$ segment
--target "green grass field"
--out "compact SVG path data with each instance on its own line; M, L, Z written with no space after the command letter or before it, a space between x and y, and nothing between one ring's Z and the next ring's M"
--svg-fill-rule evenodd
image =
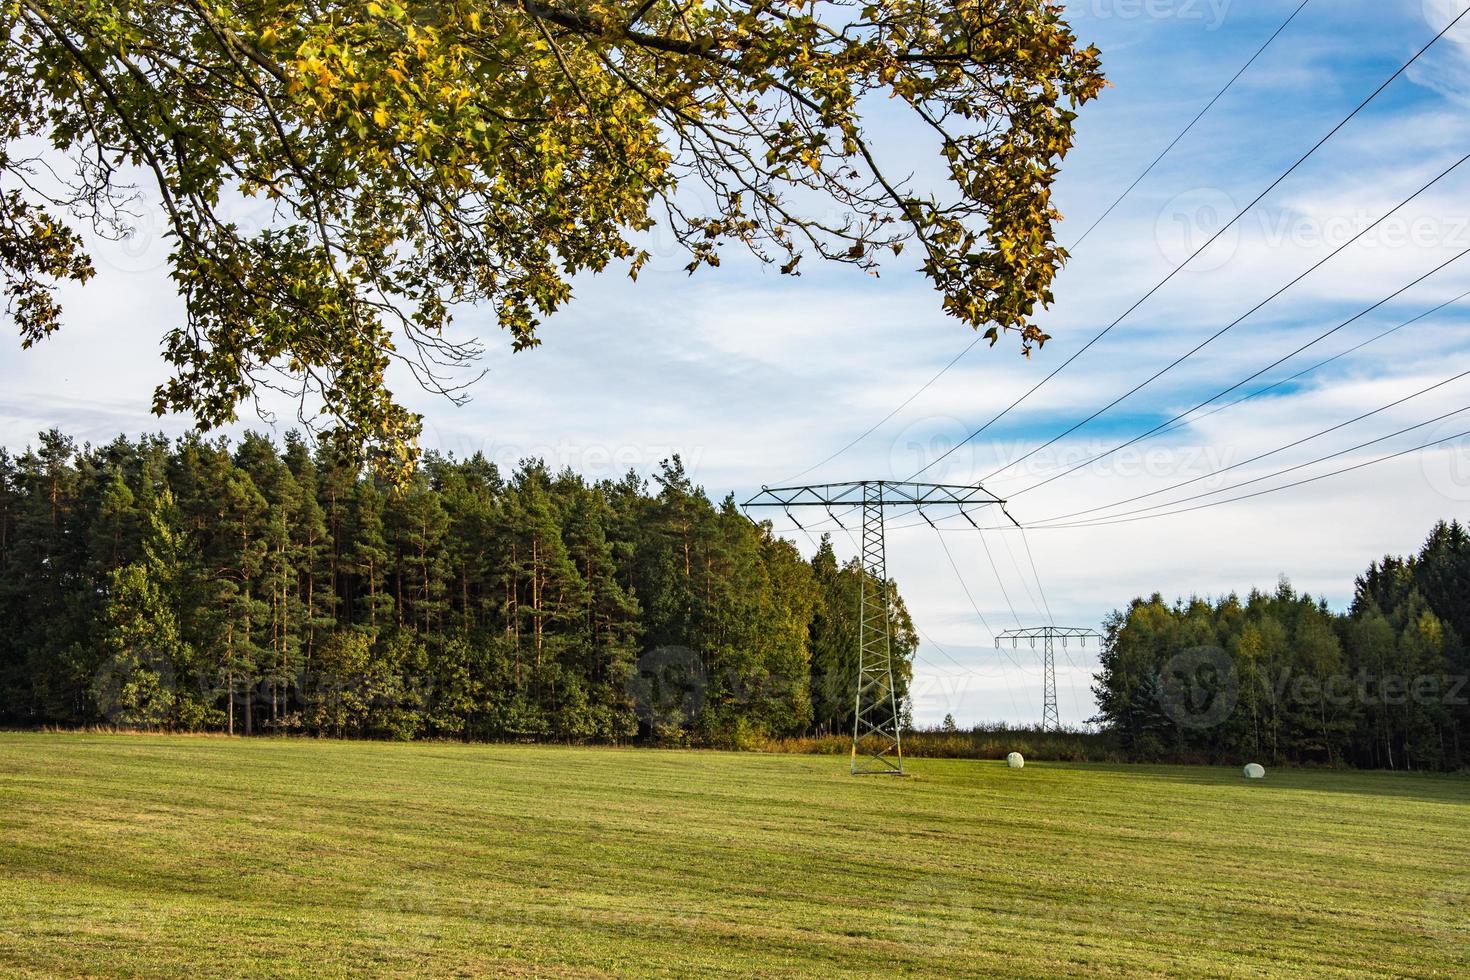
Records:
M899 972L920 975L1371 973L1463 975L1470 970L1470 779L1274 770L1263 783L1245 783L1235 770L1035 764L1014 772L995 762L910 760L913 778L851 778L833 757L542 747L0 734L0 975L214 976L311 975L837 975Z

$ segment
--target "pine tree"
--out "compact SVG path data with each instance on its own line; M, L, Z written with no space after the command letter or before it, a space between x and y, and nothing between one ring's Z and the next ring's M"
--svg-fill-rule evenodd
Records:
M177 718L176 692L180 668L192 659L181 639L174 612L146 564L132 564L114 571L110 577L102 644L106 659L92 686L97 710L104 719L114 724L150 728L165 727Z
M212 497L194 503L208 528L200 533L202 555L206 568L201 599L201 626L216 681L225 703L226 732L250 735L254 730L258 678L266 654L260 645L262 626L269 616L269 605L257 599L256 586L264 567L267 551L265 528L268 505L248 475L234 466L225 451L207 449L200 455L207 468L205 485L212 490Z
M318 635L334 627L336 604L331 582L329 559L335 548L328 527L326 513L319 499L320 491L317 467L304 442L295 432L287 434L284 461L299 491L294 517L288 532L294 567L292 572L296 587L295 602L302 620L299 629L302 672L309 675Z
M362 479L353 487L344 530L334 533L334 539L349 542L345 549L339 551L338 584L342 597L343 622L373 631L392 622L396 605L387 585L391 560L383 525L384 497L372 479Z
M828 587L856 594L856 571L829 566L826 582L789 545L745 520L729 498L715 508L675 457L661 467L653 497L637 475L595 484L530 460L507 481L481 456L462 462L430 454L408 490L386 496L378 483L288 435L283 449L258 434L239 441L145 437L82 450L54 431L18 458L0 451L0 610L15 627L0 639L0 711L7 721L81 723L114 716L122 722L247 734L302 725L321 734L403 738L432 734L470 738L525 737L619 741L640 732L635 696L639 654L674 649L688 677L670 678L677 712L642 730L673 741L728 745L808 730L818 698L812 687L816 636L852 632L856 603L823 603ZM901 679L914 641L900 599L893 610Z
M408 488L393 492L387 499L384 514L384 527L392 560L393 591L398 627L426 631L437 629L445 608L444 600L445 588L441 547L448 525L448 519L437 496L421 473Z
M636 733L636 721L627 691L628 676L634 665L639 629L639 605L620 584L614 551L604 528L610 509L601 490L575 486L570 491L574 498L566 518L564 533L568 556L583 586L576 594L577 608L570 610L576 619L573 645L567 656L569 683L578 678L585 683L585 719L578 724L571 708L564 709L559 727L563 734L614 740Z
M17 463L7 450L0 448L0 620L11 625L0 632L0 723L19 723L31 700L30 679L25 651L18 635L25 621L24 594L21 588L22 568L14 554L18 542L16 527L19 510L25 499L18 482Z
M855 563L840 567L829 535L824 535L811 562L815 586L815 606L808 630L809 635L812 712L817 730L826 733L851 731L857 669L858 619L860 600L860 580Z

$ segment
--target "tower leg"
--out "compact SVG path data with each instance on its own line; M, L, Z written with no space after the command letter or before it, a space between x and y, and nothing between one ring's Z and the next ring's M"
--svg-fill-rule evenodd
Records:
M1052 631L1049 629L1044 632L1044 682L1042 731L1058 731L1060 727L1059 714L1057 703L1054 652L1054 639Z
M903 774L899 709L893 679L889 616L890 606L885 558L883 484L863 483L863 513L858 668L851 770L853 774Z

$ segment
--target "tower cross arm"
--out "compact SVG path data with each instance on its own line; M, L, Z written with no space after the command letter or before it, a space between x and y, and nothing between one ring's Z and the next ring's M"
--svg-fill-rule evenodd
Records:
M996 635L997 647L1002 639L1040 639L1049 636L1056 638L1089 638L1104 639L1103 635L1095 629L1089 628L1044 626L1040 627L1025 627L1006 630Z
M744 503L742 507L772 507L784 509L795 507L870 506L897 507L1005 505L1005 501L979 485L917 483L897 481L854 481L850 482L781 487L764 487Z

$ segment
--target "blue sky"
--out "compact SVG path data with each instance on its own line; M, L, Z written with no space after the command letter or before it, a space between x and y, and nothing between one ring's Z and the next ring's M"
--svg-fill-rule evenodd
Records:
M892 263L879 278L809 263L795 280L729 253L722 269L686 277L680 258L655 234L655 262L634 285L617 273L577 282L577 301L542 327L543 348L514 356L485 313L469 310L460 327L489 341L488 374L462 409L399 385L425 419L425 445L461 455L481 450L504 464L534 454L597 476L652 470L663 456L679 451L711 495L744 497L812 466L886 415L971 341L965 327L941 314L937 295L907 266ZM1468 0L1314 0L1225 98L1074 254L1042 323L1055 339L1028 363L1009 346L978 347L881 429L803 480L904 478L1012 401L1112 321L1273 180L1457 14ZM1143 494L1245 460L1470 369L1469 299L1263 397L1200 420L1028 493L1031 484L1178 414L1392 293L1470 245L1470 164L1465 164L1369 235L1194 357L1093 423L988 483L1028 523ZM1470 151L1470 17L1182 274L1008 418L925 474L949 482L973 482L1082 419L1245 312ZM1436 518L1470 518L1470 450L1453 443L1352 474L1229 506L1131 524L1029 532L1044 599L1018 534L988 536L1004 593L976 533L960 528L945 537L989 628L1045 620L1091 626L1138 594L1215 594L1272 586L1281 574L1343 606L1355 575L1374 556L1413 549ZM1276 28L1300 0L1082 0L1067 5L1076 33L1100 47L1111 86L1086 111L1058 188L1063 243L1074 241ZM149 394L164 374L157 343L180 309L162 267L167 246L146 226L132 243L101 247L98 279L66 295L66 327L40 347L0 358L0 443L19 448L51 424L96 442L122 431L184 431L188 420L148 415ZM919 721L1037 720L1040 712L1040 666L1029 648L999 655L928 526L893 529L888 561L924 634L915 698ZM1470 404L1470 378L1178 495L1215 489L1362 443ZM1468 257L1271 372L1247 392L1335 354L1470 289ZM1096 651L1071 649L1058 661L1062 718L1075 723L1093 712L1088 687ZM1294 474L1298 479L1469 429L1452 419ZM924 171L923 150L880 114L872 131L890 161ZM805 552L810 539L776 516Z

